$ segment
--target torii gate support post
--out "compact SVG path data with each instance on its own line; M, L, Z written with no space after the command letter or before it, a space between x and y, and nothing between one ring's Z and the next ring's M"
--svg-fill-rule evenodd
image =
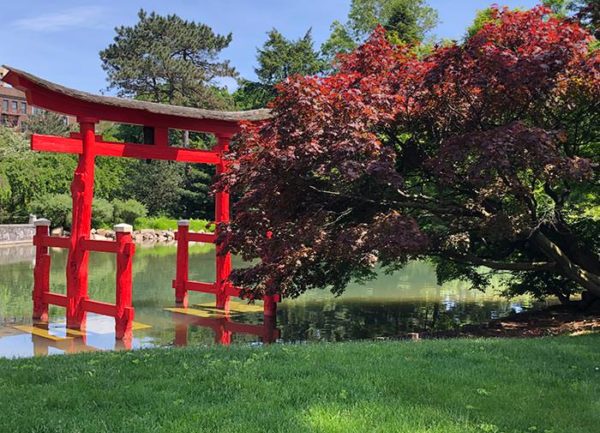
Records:
M127 224L116 224L114 228L116 235L117 250L116 263L116 314L115 318L116 340L123 340L127 348L131 348L132 332L132 327L134 316L134 310L132 306L132 260L135 250L131 234L133 229L131 225Z
M230 253L223 254L223 245L217 245L216 252L216 307L229 312L229 303L230 297L227 293L227 289L230 285L229 278L232 269ZM221 223L228 223L230 220L230 198L229 191L224 190L222 191L217 191L215 195L215 215L216 233L218 238ZM217 175L221 175L227 172L228 168L228 161L222 158L229 149L231 139L231 135L217 135L218 142L217 147L221 156L220 162L216 165L216 171Z
M96 143L95 130L96 119L84 118L78 118L82 142L82 149L71 187L73 205L72 210L72 220L69 251L66 272L67 294L68 299L67 308L67 327L73 329L81 329L85 322L85 312L82 306L82 301L87 299L88 287L88 268L89 252L83 248L82 241L90 238L94 181L95 159L95 147Z
M177 259L176 270L175 291L176 303L187 309L188 304L188 294L185 286L188 280L189 272L189 220L178 220L177 241Z
M48 303L44 298L46 293L50 293L50 281L49 283L51 258L47 246L36 245L36 257L34 271L34 286L32 295L33 301L33 319L44 321L48 321ZM49 235L50 220L45 219L37 219L34 223L37 238L42 238Z

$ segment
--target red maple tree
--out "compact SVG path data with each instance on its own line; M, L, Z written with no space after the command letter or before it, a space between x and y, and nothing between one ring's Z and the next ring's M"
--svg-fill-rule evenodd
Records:
M235 219L226 232L227 249L248 260L261 259L234 274L235 281L257 296L276 293L294 297L309 289L327 287L340 294L349 281L372 278L377 264L393 271L411 259L427 257L436 262L439 279L464 278L484 288L492 273L479 271L482 265L495 272L512 271L514 276L508 283L513 291L557 295L563 300L583 289L600 297L599 222L592 216L600 196L598 173L600 77L600 53L590 49L593 37L576 23L554 17L547 8L537 7L528 11L494 10L488 23L463 43L439 47L422 59L413 47L390 44L382 28L377 29L367 43L340 59L339 72L327 77L293 77L278 86L278 96L272 106L273 118L260 125L245 125L230 158L239 161L218 187L228 187L240 198L235 205Z

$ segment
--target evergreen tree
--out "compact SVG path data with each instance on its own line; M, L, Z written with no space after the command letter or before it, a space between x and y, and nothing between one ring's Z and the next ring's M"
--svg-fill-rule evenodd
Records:
M426 4L426 0L352 0L347 22L343 24L337 20L332 24L330 38L321 46L321 51L326 58L333 62L337 54L350 52L360 44L364 42L378 25L383 26L387 31L388 38L394 42L412 43L422 41L427 33L437 25L438 19L437 12Z
M113 43L100 53L103 68L107 73L109 88L117 89L120 96L128 96L157 102L206 108L219 107L222 102L212 89L215 79L219 77L233 77L237 74L227 61L218 60L220 52L230 44L233 36L216 34L208 25L185 20L176 15L161 16L153 12L149 14L142 9L138 15L139 21L134 27L122 26L115 29L117 34Z
M258 49L257 60L259 65L255 70L259 82L244 80L240 82L240 87L234 96L239 108L246 109L265 107L275 95L274 85L293 75L314 75L323 71L326 65L314 47L311 29L309 29L304 36L295 41L285 38L278 30L274 29L268 33L268 38L263 47Z

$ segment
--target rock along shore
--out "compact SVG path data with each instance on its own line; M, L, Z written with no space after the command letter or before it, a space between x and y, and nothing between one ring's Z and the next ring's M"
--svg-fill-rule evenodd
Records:
M175 231L171 230L141 229L142 230L137 230L132 233L132 238L135 244L152 244L156 243L165 244L175 244ZM114 240L116 236L114 231L109 229L91 229L91 240ZM57 236L68 236L68 232L58 228L57 229L53 229L51 234Z

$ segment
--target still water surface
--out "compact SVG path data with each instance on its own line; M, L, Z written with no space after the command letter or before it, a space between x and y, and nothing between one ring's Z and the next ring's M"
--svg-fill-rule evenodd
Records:
M230 340L234 343L259 344L266 338L281 342L334 341L397 337L407 333L451 329L462 324L483 322L517 311L539 307L526 298L507 300L500 298L493 287L485 293L470 290L463 282L452 282L441 287L437 285L433 266L423 262L412 262L402 270L391 275L382 274L375 280L363 285L351 285L343 296L336 298L327 291L314 291L294 300L286 300L279 306L276 324L264 324L261 312L246 312L227 319L197 319L163 310L174 306L171 282L174 277L176 253L175 246L159 246L151 248L138 247L134 258L133 293L136 321L150 327L134 331L133 348L184 345L206 345ZM19 357L90 350L105 350L118 349L120 344L115 344L112 319L89 314L86 336L56 342L20 331L14 326L31 325L31 295L34 249L28 246L0 248L0 357ZM93 252L90 257L90 298L114 303L115 270L114 255ZM214 281L214 251L204 244L190 248L190 278L199 281ZM52 253L51 291L65 293L65 251L55 249ZM51 306L49 327L53 335L65 337L64 310ZM190 293L190 304L213 302L214 296ZM224 329L235 331L224 337ZM247 329L257 331L252 334L242 332ZM238 327L237 323L257 326Z

